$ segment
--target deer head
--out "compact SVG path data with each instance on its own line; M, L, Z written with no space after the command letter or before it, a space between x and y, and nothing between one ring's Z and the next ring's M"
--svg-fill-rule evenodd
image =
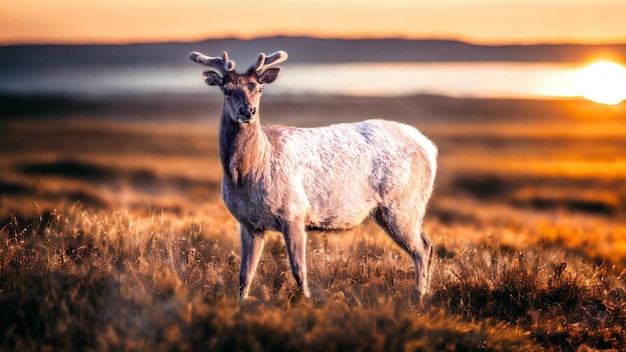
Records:
M234 70L236 62L229 60L227 52L223 52L222 58L207 56L197 52L193 52L188 56L193 61L207 66L212 69L204 72L204 80L208 85L220 87L224 95L223 111L230 119L241 124L254 122L258 115L258 108L262 91L263 85L271 83L279 77L280 67L270 67L287 60L287 53L282 50L268 56L261 52L255 63L244 73L239 74Z

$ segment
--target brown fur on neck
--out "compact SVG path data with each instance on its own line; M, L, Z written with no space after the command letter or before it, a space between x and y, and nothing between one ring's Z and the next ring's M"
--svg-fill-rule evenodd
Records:
M247 180L255 182L258 182L262 174L262 167L265 156L265 150L266 138L260 126L260 121L258 117L251 123L245 124L241 124L235 121L225 113L223 113L220 124L219 140L220 146L220 156L224 173L230 177L234 184L241 184Z

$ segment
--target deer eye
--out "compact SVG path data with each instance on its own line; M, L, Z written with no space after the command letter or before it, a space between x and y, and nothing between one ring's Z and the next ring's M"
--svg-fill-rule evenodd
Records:
M260 88L259 86L258 92L261 93L263 92L263 86L261 86Z
M229 95L233 92L232 91L229 86L224 86L223 85L222 90L225 95Z

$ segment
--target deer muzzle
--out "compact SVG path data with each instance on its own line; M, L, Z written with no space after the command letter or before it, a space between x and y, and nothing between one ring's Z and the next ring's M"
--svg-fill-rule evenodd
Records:
M239 108L239 115L240 113L239 121L242 122L251 122L251 121L256 113L256 108L252 107L248 108L249 107L243 107L243 106Z

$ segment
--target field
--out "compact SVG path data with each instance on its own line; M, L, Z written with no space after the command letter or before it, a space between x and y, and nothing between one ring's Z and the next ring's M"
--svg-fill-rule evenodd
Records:
M219 199L221 171L217 154L217 129L220 100L215 96L108 97L96 100L33 96L0 97L0 350L328 350L434 350L626 350L626 104L609 107L579 100L547 101L457 99L432 96L381 98L266 96L261 105L261 121L307 127L372 118L394 119L416 126L438 145L440 162L434 194L427 212L424 228L438 248L431 293L422 307L414 295L414 275L411 260L373 223L343 233L311 233L307 252L312 299L297 298L281 234L270 232L251 292L252 300L237 302L239 251L237 224Z

